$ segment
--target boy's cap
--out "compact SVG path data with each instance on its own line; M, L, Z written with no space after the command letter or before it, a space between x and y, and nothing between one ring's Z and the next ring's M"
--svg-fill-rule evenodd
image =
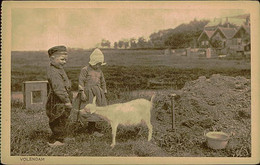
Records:
M90 56L90 59L89 64L94 65L95 65L100 62L101 62L101 65L106 65L106 63L104 61L104 56L100 49L96 48L92 53Z
M55 54L67 54L67 48L64 46L55 46L51 48L48 50L49 57Z

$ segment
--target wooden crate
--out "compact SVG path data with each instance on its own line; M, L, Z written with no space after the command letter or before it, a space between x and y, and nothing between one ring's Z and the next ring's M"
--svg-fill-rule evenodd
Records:
M29 109L45 109L45 105L47 101L48 85L48 81L27 81L23 82L23 96L24 108Z

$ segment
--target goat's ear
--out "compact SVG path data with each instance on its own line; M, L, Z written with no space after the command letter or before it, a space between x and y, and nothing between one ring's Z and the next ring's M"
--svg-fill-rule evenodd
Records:
M86 105L82 111L87 112L88 110L88 105Z
M96 95L93 99L93 104L96 105Z

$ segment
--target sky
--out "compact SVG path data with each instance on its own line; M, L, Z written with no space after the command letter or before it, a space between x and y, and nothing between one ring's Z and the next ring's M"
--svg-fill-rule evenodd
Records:
M81 48L86 49L95 47L97 43L100 43L102 39L106 39L110 41L112 46L115 41L124 39L144 37L148 39L150 34L166 29L173 28L183 23L188 23L196 18L197 20L208 19L244 14L245 10L240 10L234 9L230 10L204 9L190 9L138 8L13 8L11 12L12 26L12 50L46 50L53 46L62 45L73 48Z

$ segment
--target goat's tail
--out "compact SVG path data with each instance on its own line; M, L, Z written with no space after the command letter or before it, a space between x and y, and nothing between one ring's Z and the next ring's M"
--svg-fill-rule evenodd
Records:
M155 96L155 94L153 94L151 98L151 103L153 103Z

